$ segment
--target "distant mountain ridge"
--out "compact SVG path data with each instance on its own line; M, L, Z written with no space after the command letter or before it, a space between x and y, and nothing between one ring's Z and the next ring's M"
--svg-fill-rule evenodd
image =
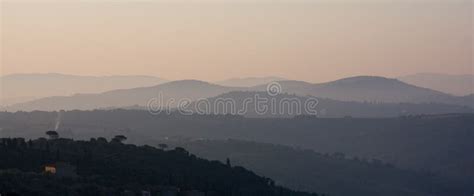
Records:
M82 94L70 96L54 97L49 97L19 104L4 109L11 111L18 110L58 110L63 109L67 110L78 109L85 110L105 108L110 108L127 107L135 105L142 106L146 106L152 101L157 102L161 101L159 105L166 104L165 107L176 107L179 100L185 99L192 102L202 98L207 98L216 97L222 94L234 91L240 91L263 92L267 91L267 84L250 87L229 87L196 80L180 80L166 83L149 87L141 87L137 88L116 90L93 94ZM474 107L474 96L459 97L433 90L410 85L395 79L371 76L358 76L325 83L315 84L299 81L280 81L274 82L282 93L293 94L299 96L310 96L322 99L330 99L338 101L351 102L388 103L403 103L424 104L435 103Z
M382 77L370 76L357 76L324 83L314 84L296 81L280 81L282 92L290 93L300 95L309 95L318 97L344 101L372 102L389 103L442 103L473 106L474 103L467 101L462 97L453 96L445 93L425 88L410 85L396 79L391 79ZM261 85L253 88L253 89L258 91L266 89L266 85Z
M123 76L86 76L72 75L53 73L46 73L44 74L15 74L2 76L0 79L2 87L2 96L0 100L0 105L3 106L32 100L44 97L57 96L69 96L74 94L97 93L118 89L124 89L147 86L152 86L166 82L167 81L158 77L137 75Z
M474 93L474 73L469 74L457 75L448 74L432 73L420 73L399 77L398 79L404 82L418 86L432 89L458 96L462 96Z
M49 97L7 107L7 109L16 110L23 110L27 111L36 110L72 110L76 109L83 110L89 110L113 107L126 107L134 105L145 106L150 102L155 105L161 105L165 107L176 107L179 100L189 99L190 102L202 98L206 98L212 96L216 96L223 93L241 89L236 87L227 87L196 80L182 80L180 81L175 81L149 87L143 87L128 89L115 90L97 94L80 94L71 96Z
M303 115L313 115L319 117L337 118L344 117L355 117L359 118L376 117L381 118L425 114L469 113L474 113L474 109L467 107L455 105L439 103L378 103L345 101L341 101L324 98L318 98L310 96L301 96L285 93L273 96L269 95L265 92L239 91L233 91L231 92L222 94L216 97L208 98L209 107L205 114L237 114L252 118L290 118ZM267 109L257 111L257 107L253 97L257 96L261 99L271 100L267 102L260 102L260 106L267 107ZM199 103L194 103L189 106L189 110L195 111L198 109L202 112L204 112L203 108L195 105ZM311 98L318 103L313 108L306 105ZM227 105L220 104L225 102L225 100L233 100L234 106L233 108ZM245 102L248 100L252 100L252 102Z

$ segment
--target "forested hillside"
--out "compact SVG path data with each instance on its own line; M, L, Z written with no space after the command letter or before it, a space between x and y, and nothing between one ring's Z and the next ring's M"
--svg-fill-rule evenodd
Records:
M334 196L354 195L361 196L373 195L394 196L463 195L468 195L474 190L467 185L445 179L428 172L419 172L401 169L377 159L369 159L357 157L347 157L344 153L323 154L305 149L297 149L280 145L269 144L236 140L209 140L177 139L168 139L159 141L149 142L162 147L182 146L198 156L208 159L224 161L228 159L235 165L239 165L275 180L277 184L301 190L326 192Z
M157 145L156 141L177 138L206 139L219 140L234 139L276 144L312 150L324 154L344 153L350 159L356 157L369 160L376 159L395 166L401 169L434 174L447 181L453 181L463 189L473 186L474 173L471 168L474 163L474 157L471 152L474 147L474 115L468 114L457 114L417 116L408 116L393 118L318 118L307 116L300 116L296 118L276 119L258 119L227 115L197 115L187 116L176 113L153 115L145 111L123 110L112 110L106 111L89 111L35 112L0 113L0 134L4 137L14 137L37 138L43 136L45 131L57 128L61 137L88 140L92 137L102 137L111 138L117 135L126 135L129 143ZM329 171L338 173L340 169L329 167L322 167ZM300 186L304 186L303 182L291 180ZM299 175L293 173L293 178L300 179ZM260 164L269 162L260 159ZM353 171L349 169L348 174Z
M231 195L252 196L281 196L286 195L303 196L318 195L300 192L296 192L276 186L272 179L257 176L252 172L240 167L235 167L215 161L208 161L191 154L184 149L178 147L173 150L165 151L148 146L124 145L117 137L108 143L104 138L92 139L88 141L77 141L66 139L54 139L50 140L40 139L26 141L22 138L8 139L0 139L0 156L5 158L0 159L0 191L24 195L118 195L126 191L137 193L144 190L151 192L155 195L163 190L176 189L180 192L193 191L219 196ZM77 174L61 177L54 174L47 174L43 172L44 165L66 163L76 167Z
M46 130L54 129L55 125L59 122L58 132L65 138L86 139L93 137L106 137L110 138L118 134L127 135L130 142L140 144L149 139L158 139L178 137L213 139L238 139L300 147L306 149L310 149L323 153L330 153L341 152L351 157L355 156L370 159L378 159L402 168L421 170L425 170L469 182L473 182L474 172L470 169L474 162L474 157L471 152L474 147L474 115L468 114L435 115L431 116L410 116L395 118L318 118L301 116L297 118L283 119L252 119L239 116L219 115L199 115L185 116L174 113L169 114L152 115L145 111L112 110L107 111L36 112L0 113L0 134L4 137L16 137L35 138L43 136Z

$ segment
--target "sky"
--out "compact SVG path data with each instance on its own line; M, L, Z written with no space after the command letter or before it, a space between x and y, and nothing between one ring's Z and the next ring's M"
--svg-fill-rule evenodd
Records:
M473 74L473 33L473 0L251 0L154 0L4 0L0 0L1 20L1 74L24 73L59 73L83 75L151 75L173 80L182 79L219 80L236 77L277 76L293 79L320 82L358 75L375 75L393 77L421 72L430 72L456 74Z

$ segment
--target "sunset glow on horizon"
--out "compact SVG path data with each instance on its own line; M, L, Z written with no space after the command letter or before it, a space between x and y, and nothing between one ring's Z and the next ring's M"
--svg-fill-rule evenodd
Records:
M1 61L2 75L17 73L45 73L52 72L83 75L152 75L170 79L198 79L214 81L235 77L260 76L277 76L314 82L319 82L357 75L375 75L392 77L421 72L432 72L458 74L473 74L473 2L468 0L438 1L425 0L411 1L400 0L370 1L341 0L337 1L199 1L134 1L130 0L110 1L42 1L8 0L1 2L1 35Z

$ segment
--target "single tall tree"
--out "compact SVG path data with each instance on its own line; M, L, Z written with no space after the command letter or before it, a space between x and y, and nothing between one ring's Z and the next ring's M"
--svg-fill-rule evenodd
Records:
M168 148L168 145L166 144L160 144L158 145L160 149L164 150Z
M123 135L117 135L111 140L114 142L122 143L123 141L127 140L127 137Z
M48 138L52 140L54 139L58 139L59 137L59 136L58 132L51 130L49 131L47 131L46 134L47 135L50 137Z

